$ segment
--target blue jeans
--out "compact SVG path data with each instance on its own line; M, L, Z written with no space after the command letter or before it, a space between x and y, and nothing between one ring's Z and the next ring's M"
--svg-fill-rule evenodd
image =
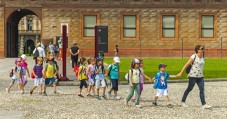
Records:
M138 83L133 83L133 87L130 86L130 92L126 99L128 103L129 99L130 101L133 96L134 94L134 90L135 92L136 98L135 103L135 105L139 105L139 101L140 89L140 84Z
M187 97L189 93L190 92L191 92L195 84L196 82L198 86L200 91L200 98L202 105L205 105L206 104L205 100L204 87L204 78L197 78L189 77L189 81L187 89L186 89L182 98L182 102L185 102Z

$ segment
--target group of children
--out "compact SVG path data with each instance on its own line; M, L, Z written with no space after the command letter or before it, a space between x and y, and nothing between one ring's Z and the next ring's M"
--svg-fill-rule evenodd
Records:
M120 61L119 57L114 57L113 63L109 65L106 72L103 64L103 60L100 58L91 58L87 60L83 56L78 63L79 67L73 70L77 73L77 78L80 82L79 91L78 97L83 97L82 92L83 87L85 87L86 95L88 97L92 96L90 93L93 92L93 95L96 99L101 100L102 98L106 99L112 97L112 92L114 92L114 99L118 100L121 98L117 94L118 88L118 84L120 80L120 72L119 74L120 69L119 65ZM141 107L140 104L141 96L143 89L144 82L144 78L149 80L150 82L154 82L154 88L157 89L157 93L154 99L153 105L156 106L158 97L164 96L167 103L167 107L171 108L174 106L169 103L167 80L170 77L175 77L177 76L170 75L165 71L166 65L161 63L158 67L159 71L152 80L148 76L144 74L143 65L143 60L135 59L131 63L131 67L127 76L126 77L128 80L130 87L130 92L124 101L126 106L130 100L135 103L136 107ZM53 84L54 94L58 94L56 90L57 79L56 81L57 76L60 77L58 71L59 69L56 63L53 56L50 56L46 63L44 63L42 58L38 58L38 62L33 68L32 75L31 75L34 79L34 85L30 91L31 95L35 89L39 86L39 95L47 95L46 90L46 86L50 84L50 82ZM6 88L6 92L9 93L11 88L17 80L18 82L18 87L22 94L24 94L24 88L27 82L26 71L30 77L30 75L28 68L28 64L26 62L26 55L22 55L20 59L15 59L15 65L12 70L12 83ZM106 96L106 92L107 82L105 77L110 77L111 87ZM100 88L102 88L102 94L100 97ZM42 89L44 82L44 90L42 93ZM44 69L43 67L44 64Z
M44 62L43 58L38 57L37 59L37 63L33 68L31 75L30 75L27 62L26 61L26 54L25 56L24 54L20 56L22 57L15 60L15 65L12 69L10 76L12 79L12 83L6 88L6 92L9 93L11 88L15 83L16 82L18 82L18 88L21 92L21 94L24 94L24 88L27 83L27 79L26 70L27 72L29 77L30 77L34 79L34 85L30 90L30 94L32 94L36 87L40 87L39 91L39 95L47 95L46 90L46 86L50 85L50 81L51 82L54 88L54 94L58 94L56 90L56 86L57 80L56 81L57 76L60 77L58 71L58 67L54 60L54 56L50 56L46 62ZM45 84L44 86L44 90L42 93L43 87L43 83ZM44 73L43 70L43 68L44 69ZM43 67L44 64L44 68Z

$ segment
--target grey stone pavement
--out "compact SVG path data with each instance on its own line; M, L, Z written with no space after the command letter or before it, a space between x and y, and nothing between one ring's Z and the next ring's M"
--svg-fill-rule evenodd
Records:
M99 101L94 98L90 97L79 98L77 95L79 91L79 86L58 86L57 89L60 94L55 96L53 93L52 87L47 87L48 96L42 96L38 95L37 88L32 96L28 94L29 90L33 84L33 80L29 79L28 83L25 88L25 94L20 94L15 84L10 93L6 93L5 90L6 87L11 81L8 75L11 67L13 66L14 59L0 59L0 119L92 119L135 119L139 118L144 119L212 119L227 119L227 81L219 82L205 82L205 92L207 104L214 106L211 110L202 110L199 95L199 91L196 85L193 90L189 95L187 99L188 108L181 107L181 98L183 93L187 86L187 83L169 83L169 94L171 102L174 106L173 108L167 108L166 103L161 97L158 102L158 106L152 106L152 102L156 92L152 87L152 84L146 84L143 91L141 104L142 108L136 108L132 102L129 103L129 107L124 105L124 99L127 95L129 91L128 85L120 85L119 88L118 95L121 96L121 100L114 100L111 98L107 100L101 99L103 100ZM70 68L66 70L71 73L72 77L74 76L73 72L68 70L72 70ZM28 59L29 64L33 59ZM83 95L85 95L85 91L83 89ZM33 64L31 62L30 66Z

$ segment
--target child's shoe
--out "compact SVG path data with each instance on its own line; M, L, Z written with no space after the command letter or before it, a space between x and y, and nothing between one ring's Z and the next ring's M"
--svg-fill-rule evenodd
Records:
M136 105L137 108L142 108L142 106L140 105Z
M111 97L111 93L109 92L108 91L107 97L110 98Z
M30 91L30 95L32 95L33 91L31 89Z
M115 100L119 100L122 99L118 96L115 96L114 98Z
M104 93L102 96L104 99L108 99L107 98Z
M101 97L98 96L94 97L98 100L101 100Z
M172 104L168 104L167 107L169 108L173 108L173 105Z
M8 92L9 94L9 89L8 88L5 89L7 94Z
M155 106L157 106L157 103L155 102L151 103Z
M85 97L83 95L79 94L77 95L80 97Z
M44 96L47 96L47 94L45 90L43 93Z

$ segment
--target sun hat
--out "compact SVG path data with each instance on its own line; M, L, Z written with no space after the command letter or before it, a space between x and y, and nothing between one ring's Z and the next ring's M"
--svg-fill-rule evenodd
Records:
M17 64L17 62L21 62L22 61L18 58L16 59L15 60L15 64Z
M26 60L27 59L25 54L22 54L21 56L22 60Z
M140 64L140 61L138 59L134 59L134 63L136 64Z

